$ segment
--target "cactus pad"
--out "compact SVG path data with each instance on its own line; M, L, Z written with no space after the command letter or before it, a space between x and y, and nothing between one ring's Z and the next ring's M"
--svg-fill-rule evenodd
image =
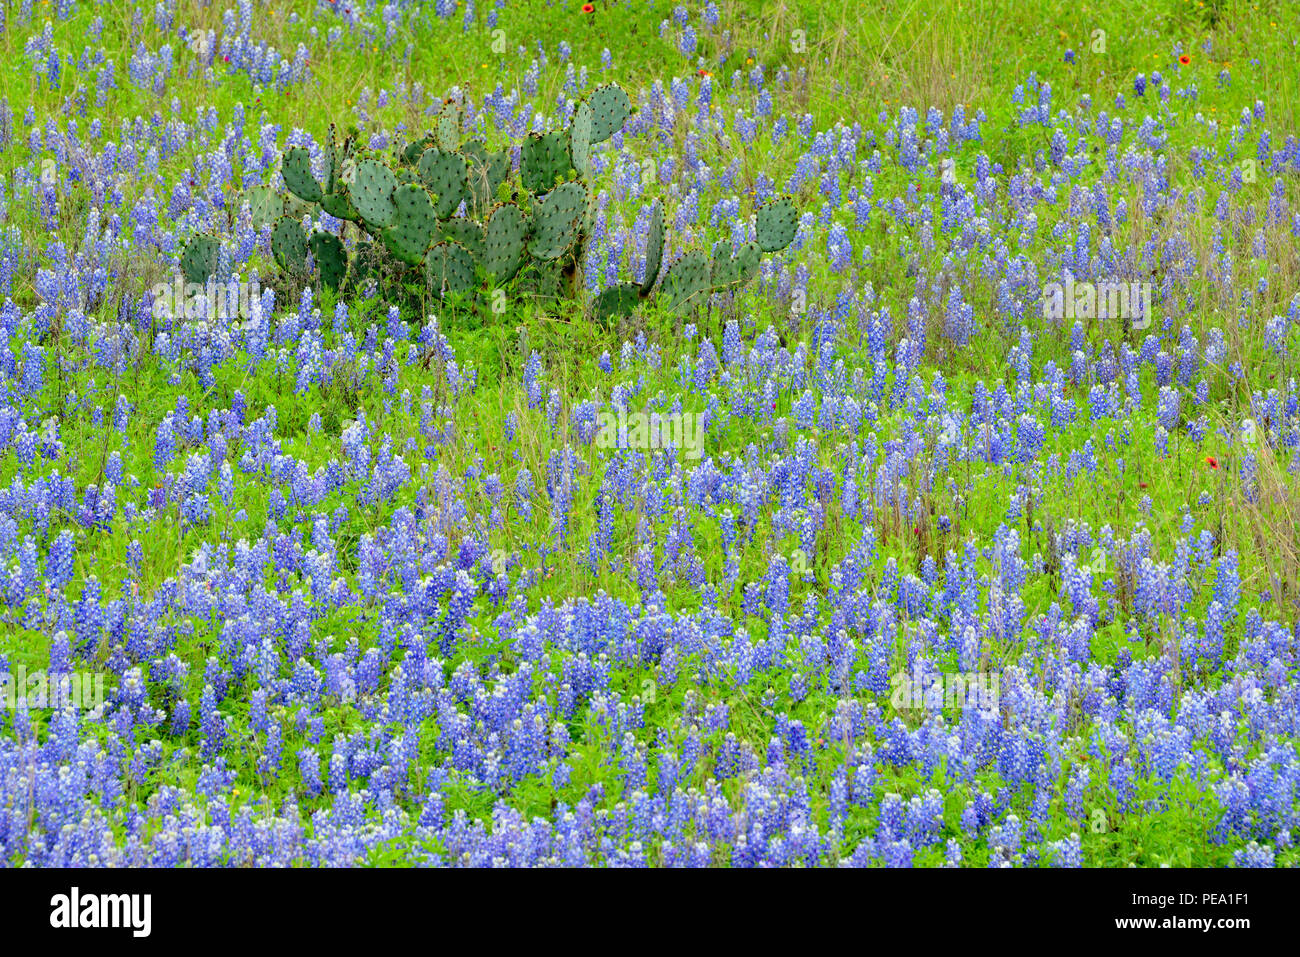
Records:
M475 281L474 263L470 253L460 244L452 242L439 242L429 247L425 262L425 274L427 287L432 294L441 297L463 293L473 288Z
M710 267L710 284L717 291L730 286L739 280L739 263L731 257L731 242L724 240L715 244Z
M405 184L397 188L392 195L395 212L392 224L383 231L382 236L384 243L398 259L411 265L419 264L426 250L436 233L438 224L433 202L423 186L414 184Z
M460 109L451 103L445 105L438 117L436 130L437 134L438 145L442 150L450 152L456 150L460 142L461 126Z
M483 227L473 220L462 218L454 218L440 222L437 237L442 240L458 243L466 248L476 262L482 262L485 255L485 232Z
M706 300L711 287L709 281L709 259L702 251L692 250L679 257L668 269L661 288L667 308L678 313L689 311Z
M362 220L372 228L382 228L391 225L396 212L392 197L398 185L395 175L386 165L376 159L364 159L357 163L354 180L349 189L349 195Z
M470 199L466 158L459 153L432 148L423 153L419 161L419 174L422 181L436 196L435 207L438 219L446 219L455 213L461 202Z
M572 245L576 237L579 225L586 211L587 199L587 188L580 183L566 182L552 190L545 200L537 203L534 211L533 236L528 248L530 253L538 259L551 260L559 257Z
M629 315L634 311L641 299L639 286L635 283L622 283L603 290L596 300L593 307L596 317L603 322L614 316Z
M308 244L306 235L300 223L294 219L287 216L280 218L273 229L271 240L272 253L280 267L287 272L301 271L305 266Z
M437 135L432 131L426 131L421 137L409 143L400 153L400 160L403 164L413 166L418 163L424 152L430 148L437 146Z
M511 202L495 206L488 218L485 230L483 265L485 271L501 282L510 280L518 271L525 257L529 229L527 219L518 206Z
M307 242L319 271L322 284L337 291L345 275L348 267L347 254L340 239L332 234L315 231Z
M662 204L656 199L653 204L647 237L645 275L640 287L642 295L648 295L653 287L661 267L664 242L664 221Z
M355 221L359 218L359 214L350 200L347 189L340 181L338 191L325 194L320 207L327 213L339 219Z
M622 128L630 112L630 102L627 93L616 84L610 83L598 87L588 98L593 114L591 144L603 142Z
M246 191L246 199L250 208L253 227L259 229L267 225L273 224L285 211L285 198L278 192L266 186L253 186Z
M552 131L544 134L531 134L523 145L520 164L521 180L525 188L536 194L544 194L555 186L557 179L566 177L572 167L568 131Z
M756 218L756 238L758 245L763 252L774 252L786 248L793 240L797 232L798 215L793 201L786 196L769 202L758 208Z
M593 119L593 112L589 103L583 101L578 103L570 127L570 148L574 169L583 177L589 176L591 171L591 154Z
M285 151L282 162L282 175L287 189L300 198L311 203L319 203L323 195L322 189L313 176L308 152L304 147L294 146Z
M180 270L187 283L205 284L216 272L219 256L219 242L212 236L200 235L192 238L187 244L179 260Z
M511 160L509 151L488 152L480 141L472 140L465 144L461 151L466 158L467 164L468 185L472 196L472 203L475 211L480 214L490 206L501 184L511 173Z
M756 242L747 242L740 247L733 260L736 264L737 280L737 285L744 286L754 279L758 274L761 261L761 251Z

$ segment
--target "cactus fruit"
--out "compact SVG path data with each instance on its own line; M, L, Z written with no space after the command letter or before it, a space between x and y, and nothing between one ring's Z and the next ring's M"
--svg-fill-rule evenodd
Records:
M434 238L438 225L434 204L425 188L416 184L400 185L394 192L392 198L395 209L392 225L383 230L381 235L386 246L402 261L411 265L419 265L427 248Z
M215 274L218 264L220 247L218 241L213 237L206 235L199 235L191 238L182 253L179 264L182 275L188 283L204 284Z
M653 204L647 236L645 274L640 290L643 296L648 295L652 289L660 271L664 244L664 221L662 204L656 199Z
M282 176L288 190L303 200L310 203L320 203L323 196L323 190L312 174L308 151L302 146L293 146L284 152L282 162Z
M475 276L473 259L464 247L454 242L439 242L431 246L426 254L425 267L426 283L430 293L441 298L466 292L475 286Z
M348 261L346 252L340 239L333 234L318 232L314 232L308 241L309 248L319 270L322 284L331 289L338 289L348 269Z
M446 219L455 213L461 202L470 199L466 158L459 153L432 148L422 154L418 164L420 180L436 195L435 207L438 219Z
M593 116L590 144L595 144L605 141L622 128L630 113L630 101L628 95L621 87L611 83L599 86L588 98Z
M532 237L528 250L536 259L551 260L559 257L572 245L587 207L587 189L581 183L566 182L551 190L544 200L538 202L534 211Z
M362 220L372 228L381 229L391 225L396 212L392 197L398 185L395 175L386 165L376 159L364 159L357 164L354 181L349 188L349 195Z
M573 166L569 148L569 131L552 131L547 133L530 135L522 147L520 169L522 182L525 188L535 194L545 194L556 185L557 179L566 177Z
M688 312L706 300L711 288L709 280L709 259L701 250L691 250L679 257L668 269L662 285L666 305L669 310L678 313Z
M758 208L756 216L756 236L757 244L763 252L775 252L786 248L793 240L797 232L798 215L793 201L786 196L766 203Z
M280 218L273 229L271 240L272 251L279 266L287 272L298 272L304 269L308 247L307 238L302 226L297 220L286 216Z
M514 277L522 265L526 254L529 229L527 219L518 206L512 203L506 203L495 206L489 215L485 229L483 267L485 271L499 282L506 282Z

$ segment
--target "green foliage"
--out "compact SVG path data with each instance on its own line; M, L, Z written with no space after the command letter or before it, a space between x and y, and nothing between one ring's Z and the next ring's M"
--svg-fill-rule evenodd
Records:
M273 224L271 244L275 260L286 273L303 274L310 249L317 281L329 289L359 289L372 279L379 282L383 296L405 301L414 287L438 298L474 293L482 281L514 285L515 295L564 298L578 295L588 237L592 228L592 149L618 132L632 113L627 92L613 83L600 86L576 105L567 128L529 135L521 145L518 179L512 183L511 150L493 151L480 139L461 140L461 107L451 102L440 105L432 128L395 149L388 161L373 153L356 153L351 135L339 144L335 127L330 125L321 180L312 175L309 150L297 145L284 150L281 171L287 193L256 185L246 195L256 227ZM756 239L732 253L727 242L716 244L712 260L700 251L686 251L665 274L661 298L668 310L681 313L705 304L713 293L736 290L757 276L761 253L782 250L795 238L798 216L793 201L783 197L757 209ZM591 312L602 321L631 313L652 294L660 276L666 242L663 204L653 201L646 239L645 277L640 283L618 283L595 298ZM209 276L216 266L215 247L196 237L182 259L188 274ZM345 223L338 235L319 228L308 237L299 223L307 216L318 220L322 212ZM356 232L353 256L348 258L348 222Z

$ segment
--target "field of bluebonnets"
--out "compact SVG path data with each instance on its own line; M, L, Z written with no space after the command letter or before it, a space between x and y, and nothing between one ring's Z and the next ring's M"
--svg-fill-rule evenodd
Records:
M740 3L294 2L7 0L0 8L0 668L0 848L8 865L472 865L1295 866L1300 803L1300 386L1300 144L1296 136L1300 13L1293 4ZM579 102L608 80L628 90L633 114L590 154L591 226L572 296L394 300L373 284L341 291L283 276L245 190L283 188L281 152L302 145L319 177L331 122L377 155L392 153L454 107L461 130L498 151L569 123ZM798 235L753 278L682 310L651 298L629 316L595 316L596 295L619 282L645 282L652 203L664 211L664 270L684 252L754 239L756 207L787 194L798 208ZM241 315L159 316L155 289L174 280L185 244L202 233L219 240L218 278L261 287ZM303 220L354 247L356 228L317 209ZM1108 282L1135 295L1102 309Z

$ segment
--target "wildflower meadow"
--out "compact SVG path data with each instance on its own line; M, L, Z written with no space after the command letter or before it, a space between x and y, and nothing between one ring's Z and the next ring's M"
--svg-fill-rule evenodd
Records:
M477 0L5 0L0 23L0 867L1290 868L1300 864L1300 48L1300 8L1293 2L970 0L861 3ZM65 888L50 920L74 928L88 898Z

